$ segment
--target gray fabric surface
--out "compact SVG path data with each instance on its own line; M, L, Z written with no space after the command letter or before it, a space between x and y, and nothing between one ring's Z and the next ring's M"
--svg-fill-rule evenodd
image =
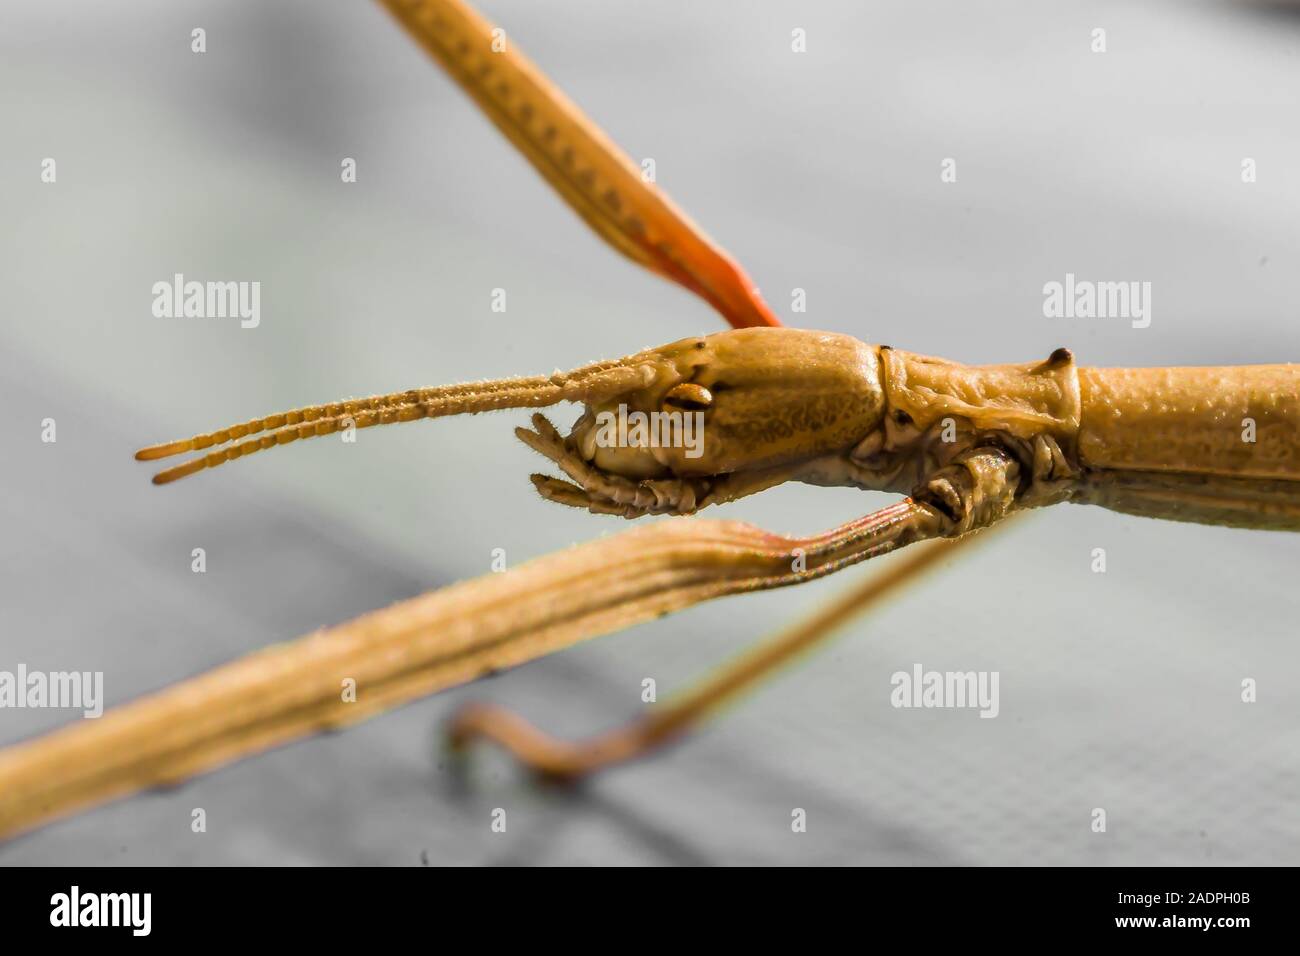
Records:
M377 6L356 3L138 2L125 7L80 1L0 7L0 192L5 290L1 333L0 668L103 670L110 704L434 586L486 572L496 547L514 563L624 526L540 501L526 480L539 461L509 434L520 412L362 432L355 447L321 439L159 489L130 455L139 446L304 403L489 376L543 372L721 327L704 305L610 253L574 218ZM709 604L193 780L77 816L0 846L0 863L925 863L1300 863L1300 711L1295 536L1183 526L1064 506L1035 516L934 575L665 755L605 775L571 796L538 789L492 752L455 775L441 752L440 724L465 699L505 702L558 733L588 734L637 714L643 677L667 694L872 569L797 588ZM1068 344L1085 365L1220 364L1298 360L1300 20L1280 9L1231 3L598 3L496 1L482 7L635 157L655 157L660 184L743 262L787 320L971 362L1023 361ZM1152 327L1042 318L1042 285L1065 276L1153 282ZM173 275L262 281L262 325L153 318L150 286ZM889 675L914 665L1001 673L1001 715L892 709ZM787 486L715 512L786 532L827 529L889 499L850 491ZM0 744L62 725L66 712L0 709ZM789 316L791 288L807 289L809 313ZM358 158L359 182L339 183L341 157ZM207 28L209 53L189 53L191 27ZM939 183L942 158L958 160L958 183ZM44 156L57 158L58 184L38 180ZM808 53L789 53L793 27L808 30ZM1087 51L1096 26L1107 28L1109 53ZM488 310L492 288L508 289L508 313ZM208 573L190 573L191 548L206 548ZM1259 703L1239 701L1245 677L1259 680ZM1108 810L1108 833L1090 832L1092 808ZM58 420L57 444L39 442L44 417ZM1259 182L1240 183L1245 156L1258 160ZM791 833L793 807L808 811L808 833ZM488 828L494 807L508 810L506 834ZM207 833L190 832L192 808L207 810ZM1096 547L1107 549L1108 573L1089 570Z

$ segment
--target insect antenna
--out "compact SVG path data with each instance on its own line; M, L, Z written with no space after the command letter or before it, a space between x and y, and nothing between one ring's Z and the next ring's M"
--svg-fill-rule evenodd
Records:
M587 366L568 373L557 372L552 375L512 378L411 390L334 403L308 406L259 418L180 440L147 447L136 452L136 460L150 461L217 446L213 451L157 473L152 481L162 485L256 452L304 439L332 434L348 427L361 428L510 408L543 407L566 401L585 402L643 387L653 379L654 369L643 364L629 365L612 360Z

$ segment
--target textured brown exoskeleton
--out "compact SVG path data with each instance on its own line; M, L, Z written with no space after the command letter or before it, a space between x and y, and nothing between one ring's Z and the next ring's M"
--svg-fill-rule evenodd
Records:
M1257 528L1300 529L1300 366L1124 369L1079 368L1064 348L1038 363L975 367L862 342L844 335L786 328L745 328L687 340L551 376L422 389L288 412L140 452L142 460L220 445L224 446L156 476L159 484L286 442L358 427L514 407L542 407L569 400L587 407L565 438L540 414L518 436L564 471L570 481L534 474L534 484L548 500L630 518L659 513L689 514L790 480L904 493L929 506L945 537L989 525L1014 510L1072 500L1155 517ZM629 413L700 416L698 444L601 441L601 423Z
M500 409L582 403L586 409L566 438L539 414L520 436L568 477L533 476L539 492L553 501L614 515L686 514L791 480L897 491L904 499L841 527L805 537L786 537L736 522L695 519L654 523L417 597L252 655L60 731L0 751L0 835L11 834L100 801L189 776L297 737L362 719L415 698L719 596L800 583L925 539L955 539L1028 508L1072 501L1155 517L1257 528L1300 530L1300 367L1081 369L1064 348L1041 361L975 368L822 332L783 329L742 271L504 37L460 0L381 0L587 224L622 254L701 296L737 328L548 376L419 389L287 412L139 452L145 461L197 450L205 453L154 477L162 484L266 448L343 429ZM576 746L553 740L504 711L471 706L454 722L453 739L492 736L543 773L569 778L638 754L670 739L948 551L939 545L921 547L828 607L627 728ZM622 413L665 416L679 441L632 441L602 429ZM356 699L340 701L340 681L353 682Z

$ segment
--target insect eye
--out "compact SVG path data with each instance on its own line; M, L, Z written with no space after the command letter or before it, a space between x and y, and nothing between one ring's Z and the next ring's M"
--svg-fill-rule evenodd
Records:
M692 383L682 383L675 386L668 392L663 401L663 405L686 410L704 410L711 406L713 399L712 393L706 388L700 385Z

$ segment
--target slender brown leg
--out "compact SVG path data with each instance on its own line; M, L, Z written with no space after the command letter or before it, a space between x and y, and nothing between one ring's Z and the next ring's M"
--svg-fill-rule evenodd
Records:
M920 544L885 570L853 588L807 619L744 653L690 689L626 725L584 741L570 742L550 736L507 709L473 702L460 710L453 718L449 731L452 746L462 748L477 738L485 738L503 747L530 769L547 778L570 781L609 766L647 754L681 736L723 704L777 671L779 667L829 637L838 626L910 582L959 546L957 542L941 540Z

